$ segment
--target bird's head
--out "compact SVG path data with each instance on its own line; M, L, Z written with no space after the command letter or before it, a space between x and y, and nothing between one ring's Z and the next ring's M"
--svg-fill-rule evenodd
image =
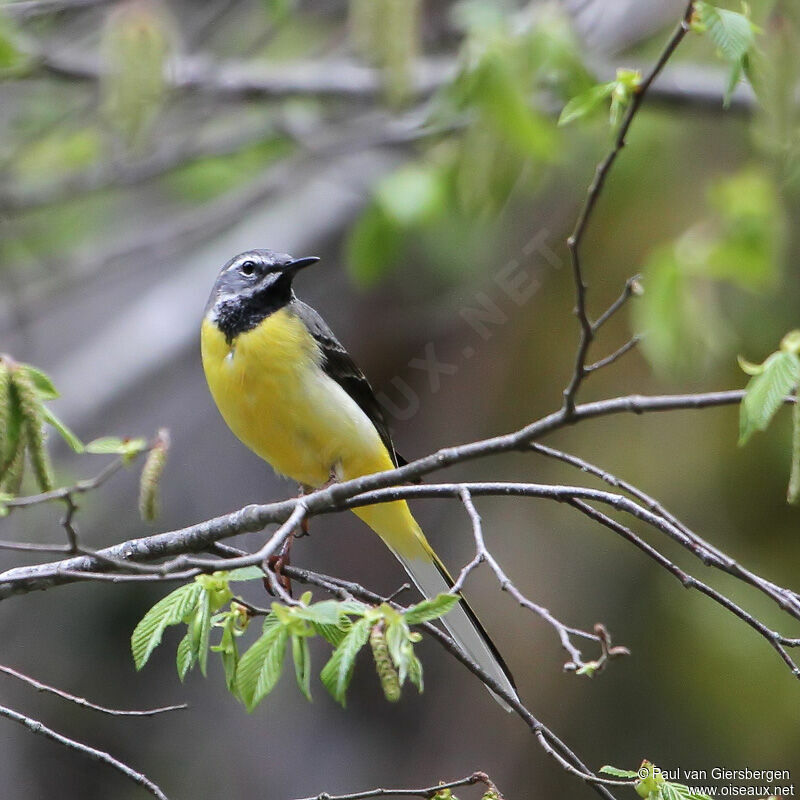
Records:
M208 301L206 312L231 341L237 335L256 326L263 319L289 303L292 298L292 282L296 274L303 268L319 261L318 257L295 258L287 254L264 249L256 249L244 252L229 260L220 271Z

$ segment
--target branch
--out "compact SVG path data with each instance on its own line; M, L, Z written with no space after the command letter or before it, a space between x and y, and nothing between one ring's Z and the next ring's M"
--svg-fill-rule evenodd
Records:
M14 0L3 4L3 14L14 18L23 19L50 14L82 10L108 4L115 0Z
M494 693L505 700L512 709L529 727L546 753L556 760L566 771L585 782L606 800L615 800L607 786L632 786L631 781L621 781L602 778L592 773L573 751L557 737L555 733L535 717L522 703L516 695L510 693L466 654L453 639L429 621L417 626L433 637L452 655L480 679L482 683ZM295 567L287 566L283 571L288 577L312 585L316 585L343 599L357 598L372 604L384 603L386 599L360 585ZM392 605L400 611L407 610L393 602Z
M631 395L579 405L569 419L561 409L512 433L441 450L393 470L364 476L304 496L309 515L331 511L355 495L413 480L448 466L486 456L529 448L530 442L548 433L581 420L626 412L635 414L681 409L695 409L738 404L744 395L743 390L697 394L649 396ZM206 550L217 541L242 533L260 531L268 524L285 522L296 506L295 499L264 505L249 505L237 511L184 528L127 541L98 551L99 556L143 562ZM95 558L85 556L42 565L17 568L0 573L0 600L10 596L75 581L77 574L96 572L104 565ZM785 402L793 403L795 398L787 397Z
M626 143L627 135L635 117L641 106L648 91L690 29L689 24L694 8L694 0L689 0L684 16L653 67L634 94L619 129L613 148L601 163L597 166L594 179L589 188L585 202L572 233L566 242L570 250L576 301L574 312L579 321L580 335L572 377L563 394L563 408L568 417L574 413L576 395L587 373L586 362L589 349L597 329L614 311L614 306L594 325L588 314L586 300L587 286L584 279L580 251L582 241L610 171ZM627 290L630 295L630 281ZM624 294L622 302L627 298Z
M603 640L598 635L564 625L545 608L532 602L520 592L502 569L497 561L485 545L480 517L472 500L471 490L464 485L460 493L460 498L471 520L476 548L476 555L462 570L450 591L459 594L468 575L483 562L487 563L493 571L500 585L502 591L509 593L521 606L528 609L551 625L557 632L563 649L568 653L572 665L571 669L579 669L586 666L581 653L572 643L570 636L576 636L600 642Z
M87 700L41 682L25 674L4 665L0 665L0 672L15 678L28 684L41 692L51 693L76 705L112 716L143 717L149 717L164 713L189 708L186 703L143 710L125 710L115 709L99 705Z
M476 772L467 777L449 782L443 782L436 785L417 789L392 789L378 788L359 792L337 795L332 795L326 792L321 793L312 797L304 798L302 800L364 800L377 797L412 797L433 798L437 793L446 789L450 789L482 783L489 790L496 792L499 800L503 800L503 796L498 791L496 786L484 772Z
M25 726L32 732L54 741L68 748L86 755L93 759L104 763L110 766L138 785L142 787L159 800L169 800L163 791L142 773L136 771L104 751L92 747L67 737L46 726L38 720L25 716L5 706L0 706L0 715Z

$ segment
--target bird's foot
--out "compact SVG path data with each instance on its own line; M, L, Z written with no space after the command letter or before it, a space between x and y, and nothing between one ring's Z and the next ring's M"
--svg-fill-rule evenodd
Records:
M271 570L278 587L292 597L292 590L291 579L283 573L283 568L290 565L290 559L291 545L295 536L289 536L284 542L280 552L268 557L266 561L266 567ZM265 578L264 585L269 594L277 597L279 593L274 590L271 579Z

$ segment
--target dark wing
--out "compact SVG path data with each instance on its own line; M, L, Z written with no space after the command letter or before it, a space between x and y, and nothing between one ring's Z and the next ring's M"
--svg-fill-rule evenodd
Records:
M407 463L395 450L383 411L367 379L325 322L315 310L295 297L288 308L302 320L318 344L323 356L322 366L326 374L340 385L357 404L372 422L386 447L395 466L401 466Z

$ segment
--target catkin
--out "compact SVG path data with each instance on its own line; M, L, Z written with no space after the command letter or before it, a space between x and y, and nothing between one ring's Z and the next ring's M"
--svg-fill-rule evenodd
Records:
M17 495L20 490L24 473L26 444L26 436L24 428L19 433L15 446L15 451L6 464L0 476L0 491L13 495Z
M33 383L24 368L17 367L11 370L11 383L17 399L22 420L21 432L24 431L27 442L27 449L32 470L38 485L42 492L50 491L53 487L54 481L49 455L46 448L42 402Z
M398 672L391 658L385 634L384 624L381 620L373 626L370 633L370 644L377 671L386 699L391 702L399 701L401 694Z
M2 481L9 462L14 457L15 453L7 452L13 447L10 438L10 428L12 413L12 405L13 399L11 393L10 370L6 361L0 356L0 481Z
M159 512L160 498L159 483L165 467L170 442L168 432L163 428L159 433L153 446L148 454L143 467L140 478L139 509L140 515L144 521L153 522L157 517Z

